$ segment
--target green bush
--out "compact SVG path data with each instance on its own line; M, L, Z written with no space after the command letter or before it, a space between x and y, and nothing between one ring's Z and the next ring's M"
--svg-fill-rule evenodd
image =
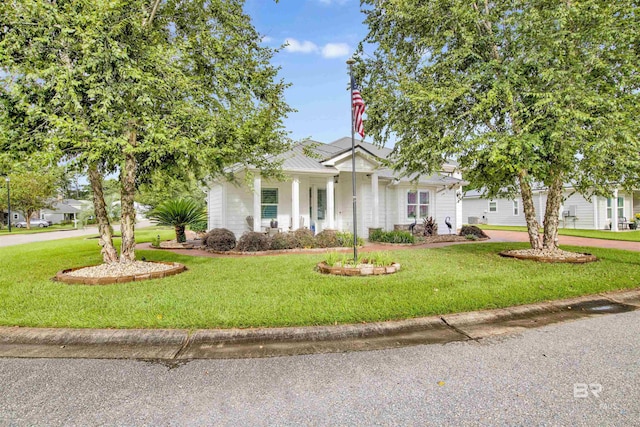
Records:
M315 236L315 246L321 248L327 248L338 247L340 246L336 231L332 230L324 230Z
M217 228L208 232L203 239L205 246L209 249L217 251L229 251L236 247L236 241L234 233L227 229L223 228Z
M350 232L338 232L337 231L336 236L338 240L338 246L345 247L353 247L353 243L354 237L352 233ZM358 236L357 241L358 246L363 246L364 244L364 239Z
M276 250L293 249L299 247L299 243L294 233L277 233L270 237L269 248L272 250Z
M237 250L244 252L252 252L265 251L269 249L270 245L270 240L268 236L263 233L257 232L245 232L238 241L236 246Z
M415 243L415 238L410 232L401 230L389 231L375 230L370 233L369 237L369 241L375 242L394 243Z
M316 244L313 233L310 229L299 229L292 232L296 240L296 247L301 248L312 248L316 246Z
M189 225L189 229L192 231L197 233L202 232L206 232L207 230L207 226L208 224L206 220L202 220L204 221L198 221L193 223Z

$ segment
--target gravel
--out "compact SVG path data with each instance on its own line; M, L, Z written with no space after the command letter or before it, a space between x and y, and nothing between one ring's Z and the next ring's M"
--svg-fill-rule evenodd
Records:
M551 258L560 260L565 259L577 259L589 257L583 253L572 252L566 251L559 249L554 250L544 249L540 250L530 249L524 249L522 250L511 250L504 252L510 255L514 255L531 257L542 258Z
M95 266L87 267L71 271L65 274L70 276L83 277L117 277L138 275L169 270L174 266L161 263L138 261L127 263L119 263L103 264Z

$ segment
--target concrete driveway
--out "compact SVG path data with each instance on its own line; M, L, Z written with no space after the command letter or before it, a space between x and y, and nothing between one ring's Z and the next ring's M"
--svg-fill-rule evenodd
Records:
M593 247L628 250L633 251L640 251L640 242L620 241L578 237L559 235L559 245L565 245ZM496 230L484 230L486 234L490 237L492 242L529 242L528 233L523 232Z

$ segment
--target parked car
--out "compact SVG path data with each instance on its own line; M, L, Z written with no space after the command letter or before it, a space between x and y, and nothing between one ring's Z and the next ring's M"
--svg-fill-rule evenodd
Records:
M30 226L33 227L39 227L41 228L45 227L49 227L50 225L49 221L45 220L37 219L32 219L30 222ZM21 221L14 224L15 228L26 228L27 225L26 221Z

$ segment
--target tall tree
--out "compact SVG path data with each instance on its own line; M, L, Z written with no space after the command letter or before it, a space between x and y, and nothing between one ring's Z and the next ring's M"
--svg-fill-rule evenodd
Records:
M456 157L469 180L483 187L488 197L521 195L532 249L557 249L557 228L564 183L569 183L588 198L595 194L610 196L613 186L634 187L640 180L639 135L640 91L638 28L640 16L636 2L631 0L612 2L602 0L564 1L532 0L465 1L461 0L363 0L369 33L360 47L361 57L355 73L364 80L362 93L368 104L367 130L379 142L397 137L394 165L398 170L423 173L438 170L447 157ZM544 219L544 237L540 240L531 188L542 184L548 193ZM368 42L376 49L372 57L363 54Z
M277 69L269 64L273 51L260 45L261 38L242 9L243 0L109 0L5 1L0 8L0 66L10 73L10 85L29 85L52 95L50 103L41 106L55 127L55 139L68 156L88 170L103 241L112 248L109 224L101 207L101 180L105 173L118 172L120 176L122 245L120 262L135 260L134 237L135 212L133 205L136 186L151 179L155 170L181 171L188 169L199 177L224 173L226 167L235 163L251 164L269 172L279 165L268 162L267 156L287 149L288 143L281 121L290 110L283 99L284 83L276 80ZM104 262L114 262L118 257L103 251Z

